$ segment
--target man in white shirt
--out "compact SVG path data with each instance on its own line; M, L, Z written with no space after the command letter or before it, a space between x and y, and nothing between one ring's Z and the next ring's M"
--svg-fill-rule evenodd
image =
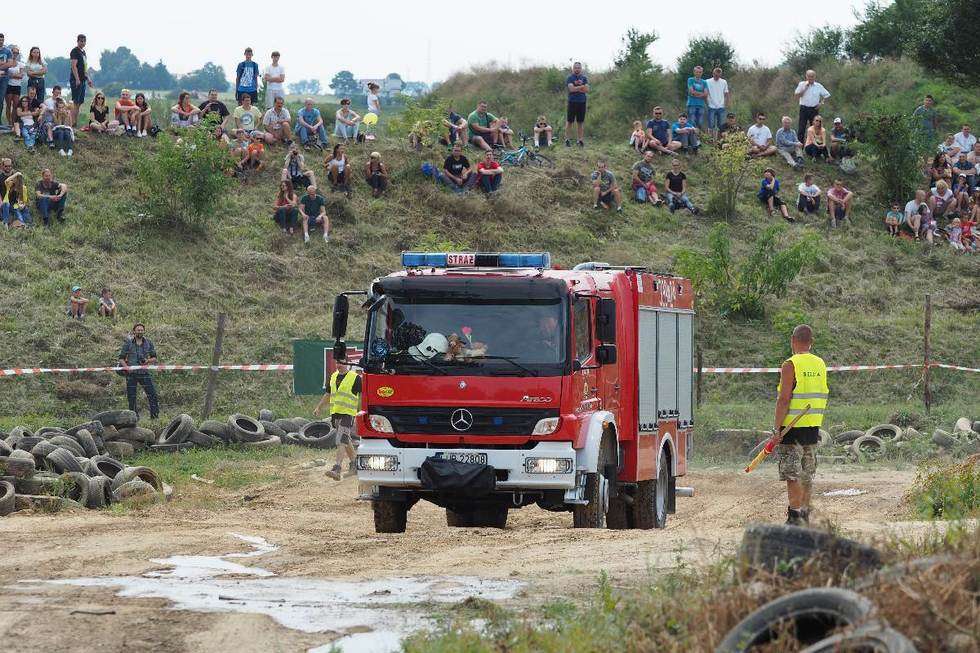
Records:
M291 135L290 121L291 117L289 111L283 106L284 102L282 97L276 97L272 108L268 109L264 115L262 122L265 129L263 139L266 143L272 145L280 142L285 144L288 147L292 142L290 137Z
M759 112L756 117L756 122L746 132L751 144L749 155L754 158L770 156L777 153L776 145L772 145L772 132L765 123L766 117L765 113Z
M954 143L959 149L957 153L966 153L969 155L972 151L974 146L977 142L977 137L971 133L970 125L964 124L959 132L954 135Z
M722 70L719 66L712 70L712 77L706 80L707 90L707 121L708 129L717 137L721 128L725 121L730 95L730 91L727 81L721 77Z
M271 65L267 66L264 72L263 78L266 84L266 100L267 108L273 108L275 97L281 97L284 101L285 97L284 85L285 77L285 69L279 64L280 54L277 50L271 54L272 60Z
M819 114L821 105L831 95L823 85L815 81L816 74L814 70L807 70L803 81L799 82L795 91L795 96L799 101L799 119L797 133L800 141L804 141L807 128L812 122L813 118Z

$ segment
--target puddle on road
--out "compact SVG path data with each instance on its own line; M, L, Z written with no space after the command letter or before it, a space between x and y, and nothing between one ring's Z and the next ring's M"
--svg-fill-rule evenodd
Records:
M426 602L454 603L470 597L495 600L511 599L525 584L519 581L482 579L473 577L406 577L353 581L279 577L267 570L227 560L255 557L274 551L277 547L258 537L230 534L252 546L252 551L215 556L174 556L150 561L168 568L139 576L87 578L46 581L28 581L87 587L121 588L117 594L122 597L163 598L173 602L175 609L203 612L233 612L267 614L284 627L305 632L334 632L349 633L326 646L313 649L309 653L321 653L336 645L346 653L385 653L398 650L402 637L432 622L427 616L411 605Z

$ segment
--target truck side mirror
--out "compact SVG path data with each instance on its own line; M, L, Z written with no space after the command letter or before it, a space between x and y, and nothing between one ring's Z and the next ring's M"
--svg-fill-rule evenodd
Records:
M349 305L349 301L347 295L341 294L336 297L333 310L332 330L332 334L335 339L342 340L346 335L348 321Z
M346 355L347 347L345 341L341 338L335 341L333 348L333 357L336 362L346 362Z
M596 310L596 333L599 340L604 343L614 344L616 340L616 303L614 299L604 298L597 299Z
M607 365L616 363L617 359L617 353L616 346L612 344L601 344L596 349L596 358L599 365Z

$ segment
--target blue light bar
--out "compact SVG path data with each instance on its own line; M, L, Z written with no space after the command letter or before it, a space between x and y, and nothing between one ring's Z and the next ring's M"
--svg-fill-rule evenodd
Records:
M535 268L551 268L550 253L546 252L523 253L513 252L482 253L466 252L402 252L402 265L407 268L426 267L444 268L459 267Z

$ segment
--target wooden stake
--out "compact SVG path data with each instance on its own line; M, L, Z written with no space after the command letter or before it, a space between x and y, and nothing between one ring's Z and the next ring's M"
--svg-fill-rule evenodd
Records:
M216 391L218 375L218 371L216 368L220 363L220 356L221 354L226 315L220 312L217 317L217 323L215 340L211 362L211 368L208 373L204 405L202 413L202 419L208 419L212 413L214 397Z
M924 362L923 385L923 396L926 415L929 414L932 400L931 396L930 381L930 355L931 315L932 311L931 304L931 295L927 293L925 297L924 334Z
M702 386L703 364L703 357L701 349L698 347L697 354L697 363L696 386L696 406L700 409L702 402Z

